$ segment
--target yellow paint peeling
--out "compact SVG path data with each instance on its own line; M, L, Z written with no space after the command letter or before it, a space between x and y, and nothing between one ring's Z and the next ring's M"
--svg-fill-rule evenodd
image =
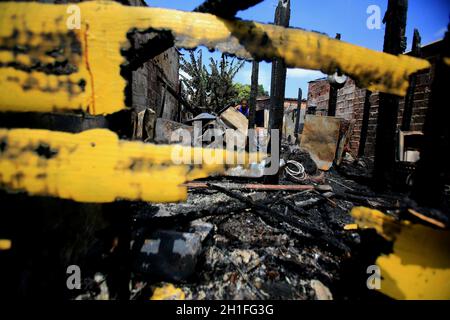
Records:
M358 225L356 224L347 224L344 226L344 230L348 231L351 230L356 230L358 229Z
M81 15L81 29L68 30L66 23L71 17L65 4L55 4L4 2L0 3L0 45L7 48L0 53L0 111L34 111L43 112L59 110L80 110L94 114L112 113L125 108L125 92L126 82L120 74L120 65L125 62L120 50L128 47L127 33L134 28L140 29L171 30L179 47L193 48L202 45L247 58L254 56L259 59L282 58L289 67L318 69L331 74L337 67L371 90L378 90L404 96L408 85L408 76L418 70L427 68L431 65L425 60L407 56L394 56L335 40L317 33L246 21L230 21L208 14L184 12L163 9L125 6L109 1L88 1L79 4ZM36 61L48 69L28 71ZM18 53L17 48L23 48Z
M397 299L450 299L450 234L449 230L435 229L419 224L414 224L408 221L397 221L379 211L363 207L356 207L350 212L360 227L375 228L378 233L386 239L394 242L392 254L379 256L375 263L380 267L382 280L380 289L384 294Z
M180 288L176 288L174 285L169 283L162 286L163 287L158 287L154 290L153 294L150 298L150 300L185 300L185 294Z
M124 199L158 202L173 202L186 200L188 188L182 184L189 180L206 177L214 173L224 172L224 162L229 166L233 164L225 161L242 159L246 163L263 159L261 154L240 154L233 152L229 153L222 149L207 149L165 145L156 145L118 140L117 134L105 129L94 129L75 134L44 130L22 129L14 129L10 130L0 129L0 186L14 190L23 190L33 195L46 195L83 202L110 202L119 198ZM179 163L181 153L187 162ZM220 159L214 163L209 159Z
M444 57L443 59L445 64L449 66L450 66L450 57Z
M0 239L0 251L3 251L10 250L12 245L12 241L8 239Z

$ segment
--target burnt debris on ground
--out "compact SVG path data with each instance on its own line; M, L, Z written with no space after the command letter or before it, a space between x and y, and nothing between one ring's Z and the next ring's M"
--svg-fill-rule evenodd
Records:
M131 299L139 300L156 299L297 299L340 300L363 299L389 299L386 295L368 288L368 266L375 266L378 255L393 253L393 243L384 240L374 229L362 229L350 213L355 206L375 209L397 221L404 219L432 225L441 223L444 228L449 225L447 217L437 210L426 210L426 219L421 213L425 209L419 207L402 192L377 193L365 182L370 181L371 162L367 159L354 160L349 156L345 156L340 166L334 166L328 171L320 171L306 150L283 144L281 157L280 180L278 185L263 185L262 179L231 177L214 177L186 184L190 187L186 203L154 203L136 202L131 205L132 218L131 249ZM100 299L109 297L101 273L87 281L96 289L87 294L78 295L78 299ZM300 163L305 173L300 176L290 164Z
M353 297L372 297L377 294L369 291L365 286L366 269L384 247L370 248L367 243L361 244L361 231L346 227L355 223L349 213L353 206L363 205L384 210L396 216L401 212L401 195L376 195L366 186L357 183L332 170L323 174L320 183L314 183L314 189L299 191L276 191L229 190L225 186L231 182L224 179L207 181L207 187L192 189L189 193L188 202L181 204L151 204L141 203L135 206L134 217L135 226L133 248L135 263L134 283L139 292L135 297L148 298L154 287L162 281L176 284L186 295L186 299L347 299ZM159 248L168 248L152 251L152 244L155 240ZM376 234L367 234L373 241L377 241ZM317 169L308 169L310 174L317 174ZM288 178L283 178L283 183L292 184ZM349 281L351 272L353 280Z

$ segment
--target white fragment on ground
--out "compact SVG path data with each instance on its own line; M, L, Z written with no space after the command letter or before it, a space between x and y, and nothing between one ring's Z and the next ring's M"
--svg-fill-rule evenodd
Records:
M333 300L333 297L328 287L326 287L323 283L318 280L311 280L310 284L312 289L314 290L316 296L316 300Z

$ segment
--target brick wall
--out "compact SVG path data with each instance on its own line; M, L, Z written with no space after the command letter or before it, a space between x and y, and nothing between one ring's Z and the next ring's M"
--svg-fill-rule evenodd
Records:
M430 92L431 82L433 74L432 70L428 70L420 73L416 77L416 86L414 91L413 112L412 117L411 126L410 130L414 131L417 130L419 131L422 130L425 119L426 112L428 104L429 96ZM399 110L399 124L401 124L403 114L404 106L404 99L402 99L400 103Z
M356 91L356 87L355 82L350 78L346 83L344 87L338 90L337 96L336 113L338 116L347 120L353 120L354 116L353 112L354 106L353 107L354 102L357 102L357 98L355 95ZM328 98L327 101L326 99L328 109Z
M365 147L365 152L364 156L373 157L375 149L376 131L377 119L378 115L379 97L378 92L373 92L370 97L370 111L368 127L366 142ZM358 141L358 147L359 143L360 135L354 133L351 137ZM351 149L356 155L357 153L357 149ZM362 89L365 95L367 90ZM361 125L362 123L362 116L361 118Z
M352 80L354 89L353 94L353 104L350 104L348 99L350 96L347 97L346 103L339 107L339 101L336 113L339 115L348 120L354 120L354 125L353 132L350 138L349 146L352 152L357 151L359 147L359 139L361 131L362 125L364 106L365 94L366 90L362 89L356 87ZM339 100L339 91L338 93L338 102Z
M358 88L353 80L349 79L343 88L338 90L338 94L336 110L336 116L349 120L355 120L355 125L350 140L350 149L355 156L358 151L363 117L364 101L366 93L366 89ZM436 42L422 48L422 56L431 62L432 68L420 72L416 74L416 84L413 96L413 110L410 131L422 131L427 110L431 84L434 73L434 65L442 42ZM327 79L318 79L309 83L308 94L308 106L314 105L317 106L317 114L327 115L329 95L329 84ZM367 136L365 147L365 156L373 157L374 153L376 136L376 128L378 112L379 96L378 92L373 92L370 98L370 112ZM400 128L402 122L404 106L404 98L400 99L397 127Z
M316 115L326 115L328 108L328 102L330 89L330 85L326 79L320 79L313 81L309 82L308 92L307 107L316 106Z

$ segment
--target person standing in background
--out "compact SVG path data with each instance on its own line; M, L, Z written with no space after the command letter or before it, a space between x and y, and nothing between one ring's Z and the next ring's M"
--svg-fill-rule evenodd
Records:
M236 110L240 112L246 117L248 118L249 116L249 108L247 99L242 99L240 104L235 107Z

